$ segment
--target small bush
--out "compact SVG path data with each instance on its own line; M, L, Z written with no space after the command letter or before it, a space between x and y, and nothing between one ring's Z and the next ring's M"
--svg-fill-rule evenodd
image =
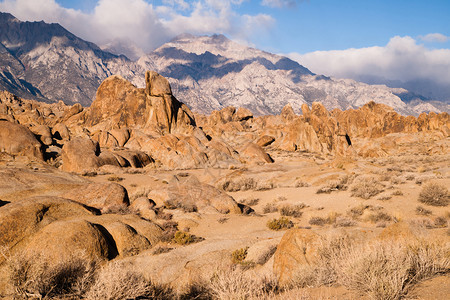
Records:
M195 236L189 233L181 231L177 231L175 234L173 239L171 240L175 243L181 245L185 245L197 242L201 240L201 238Z
M245 259L247 255L247 253L248 247L244 247L246 248L243 248L233 251L231 255L231 259L233 264L238 264L242 263Z
M389 221L393 220L393 218L385 212L380 211L375 213L374 213L368 216L368 220L373 223L375 223L383 221Z
M426 185L425 185L419 195L418 201L425 204L433 206L447 206L449 201L450 196L448 190L445 186L438 184L434 183L430 183Z
M82 253L76 254L64 260L55 261L50 258L37 253L26 252L12 256L6 256L6 265L9 271L9 282L18 295L28 296L33 295L34 298L46 298L57 297L67 295L74 295L81 296L87 291L94 278L97 262L89 259Z
M335 227L348 227L355 226L357 223L351 219L344 217L337 217L336 220L333 225Z
M327 219L322 217L311 217L309 221L309 224L312 225L322 226L328 223Z
M110 175L107 179L108 181L117 182L123 181L125 179L122 177L120 177L116 175Z
M361 203L361 205L351 208L347 213L350 217L354 219L358 219L361 215L362 216L365 210L370 208L372 206L366 205L362 205Z
M438 217L436 218L435 218L434 222L434 226L439 228L443 228L448 226L447 221L444 217Z
M223 224L227 222L228 220L228 218L226 217L222 217L218 219L218 223Z
M276 212L278 211L278 207L273 203L267 203L263 208L263 213L271 213Z
M357 182L352 186L351 191L351 196L355 197L359 197L364 199L368 199L382 192L383 192L383 185L378 182L374 177L368 176L362 176L357 178Z
M403 194L404 193L400 190L397 190L393 192L392 195L393 196L402 196Z
M152 252L153 255L159 255L157 254L167 253L171 251L172 249L172 248L165 246L158 246L154 248Z
M433 212L421 206L417 206L415 211L417 215L421 215L425 216L433 214L431 213Z
M291 228L293 227L293 223L288 218L284 217L281 217L277 219L273 219L267 222L267 226L269 229L278 231L279 230Z
M347 190L348 186L347 185L349 181L349 177L347 176L342 176L338 179L330 182L320 187L316 192L316 194L320 194L324 193L328 194L334 191L342 191Z
M245 205L252 206L253 206L258 204L260 199L258 198L246 198L248 199L243 199L239 202Z
M307 205L303 204L299 204L297 205L283 205L279 210L281 215L284 216L289 216L297 218L299 218L302 216L303 212L301 210Z
M114 261L109 263L100 269L97 279L86 295L86 299L95 300L108 300L131 299L159 299L167 297L171 294L171 291L166 287L153 284L150 280L148 280L141 274L134 270L132 265L125 264L119 261Z

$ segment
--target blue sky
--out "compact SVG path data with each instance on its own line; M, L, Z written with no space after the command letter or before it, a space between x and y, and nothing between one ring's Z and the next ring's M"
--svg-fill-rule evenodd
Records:
M430 33L440 33L446 36L450 36L450 0L444 0L378 0L348 0L344 1L330 0L307 0L303 1L287 0L281 0L269 1L264 5L262 0L238 1L231 5L234 12L241 15L252 15L265 14L274 18L268 30L264 30L248 37L248 41L258 47L269 51L285 53L293 52L304 53L320 50L341 50L349 48L356 48L386 45L393 36L408 36L415 37L424 36ZM92 12L97 4L97 0L57 0L63 7L79 9L87 13ZM450 39L445 43L427 43L429 47L450 48ZM170 1L159 0L155 1L148 0L154 7L168 5ZM185 16L192 12L188 9L184 10L180 8L178 12ZM184 1L192 5L196 1Z
M78 36L102 46L112 41L123 41L127 44L135 44L145 52L149 52L181 33L204 34L221 33L236 41L267 51L288 56L316 73L341 78L349 78L374 83L382 83L391 81L412 82L433 82L426 88L432 92L437 87L445 94L450 94L450 7L450 0L256 0L0 0L0 11L10 12L21 20L55 22L59 23Z

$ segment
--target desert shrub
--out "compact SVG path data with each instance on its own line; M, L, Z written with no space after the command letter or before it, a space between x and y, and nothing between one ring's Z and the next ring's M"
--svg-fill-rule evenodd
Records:
M107 179L108 181L117 182L123 181L125 179L122 177L120 177L116 175L110 175Z
M247 199L243 199L239 202L245 205L252 206L257 205L259 203L260 199L258 198L245 198Z
M387 195L383 195L379 197L378 196L377 200L384 201L386 201L392 199L392 196Z
M404 193L400 190L397 190L393 192L392 195L393 196L402 196L403 194Z
M37 298L48 298L69 295L81 296L86 292L94 278L97 262L86 257L83 253L79 253L65 259L55 261L49 257L33 252L27 252L11 256L6 256L6 265L8 269L9 277L9 284L14 288L16 295L29 296Z
M358 219L361 215L362 216L365 210L370 208L372 206L366 205L361 204L361 205L351 208L348 212L347 210L347 215L354 219Z
M309 221L309 224L312 225L322 226L328 223L327 219L322 217L311 217Z
M378 212L373 213L368 216L368 220L373 223L375 223L383 221L389 221L393 220L392 216L382 211L378 211Z
M351 196L355 197L359 197L364 199L368 199L382 192L383 190L383 185L374 178L375 177L369 176L362 176L357 178L356 183L352 186L351 191Z
M335 227L348 227L355 226L357 223L353 220L346 217L337 217L333 225Z
M446 227L448 226L446 218L442 217L438 217L434 219L434 226L437 227L441 228Z
M197 206L193 203L184 201L180 201L175 199L171 199L164 202L164 204L165 208L170 209L180 209L184 212L188 213L191 212L197 212L198 210Z
M109 263L100 269L96 280L86 295L86 299L98 300L142 299L154 299L169 298L171 291L166 287L153 284L150 280L148 280L141 274L134 270L133 266L119 261L114 261Z
M233 268L229 270L222 270L215 273L210 280L209 285L211 292L212 299L230 300L241 299L269 299L269 297L274 295L277 288L276 280L269 278L256 276L252 274L247 274L243 272L238 268Z
M266 251L260 256L258 258L255 262L256 264L263 265L274 255L277 249L277 245L272 245L274 246L268 247L270 248Z
M347 185L349 181L349 177L347 176L342 176L335 180L331 181L324 185L319 188L316 192L316 194L327 193L327 194L332 192L335 191L343 190L347 190L348 186Z
M195 236L189 233L181 231L177 231L174 236L172 240L175 243L181 245L185 245L197 242L201 240L201 238Z
M170 251L173 249L169 247L164 245L163 245L155 247L152 251L152 254L155 255L171 252Z
M231 259L232 263L237 264L242 263L245 259L247 255L248 246L244 248L238 249L232 252L231 257Z
M267 222L267 226L269 229L278 231L279 230L291 228L293 227L293 223L288 218L284 217L281 217L277 219L273 219Z
M109 214L128 215L140 215L140 212L137 210L129 206L121 205L117 205L109 207L107 209L103 210L103 214Z
M418 201L425 204L435 206L447 206L449 201L450 196L448 190L445 186L435 183L430 183L426 185L425 185L421 191L419 195Z
M268 190L274 188L274 183L269 180L261 180L257 181L252 177L246 177L241 176L234 178L228 178L220 181L217 186L218 188L228 192L244 191L249 190Z
M432 213L433 212L421 206L417 206L415 211L417 215L422 215L426 216L427 215L431 215Z
M175 235L175 234L178 230L178 223L173 221L166 221L168 222L164 222L161 226L164 231L163 232L160 238L162 242L168 242L172 241Z
M171 220L173 217L174 216L170 213L166 213L163 208L159 208L155 210L156 214L156 218L158 219L165 220Z
M295 181L294 186L295 187L297 188L302 187L309 187L310 185L310 184L306 182L299 179Z
M217 220L219 222L217 223L223 224L227 222L229 218L225 217L222 217Z
M263 208L263 213L271 213L276 212L278 211L278 207L273 203L267 203Z
M360 292L372 299L399 299L406 294L409 288L419 281L443 273L450 272L450 260L448 256L449 246L443 243L426 240L414 241L401 240L397 241L361 242L357 243L344 236L323 239L317 251L317 260L312 264L306 265L295 280L296 286L315 286L337 284Z
M435 227L434 225L429 218L418 218L410 220L410 224L412 224L412 226L420 228L421 227L423 227L427 229L431 229Z
M294 205L290 205L286 204L288 205L283 205L279 210L281 215L284 216L289 216L297 218L299 218L302 216L303 212L301 210L307 205L303 204Z

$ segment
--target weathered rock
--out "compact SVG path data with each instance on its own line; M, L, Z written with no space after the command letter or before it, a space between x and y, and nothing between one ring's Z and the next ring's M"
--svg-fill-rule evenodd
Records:
M0 207L0 228L2 228L0 235L0 244L11 249L18 247L26 248L27 240L36 233L47 225L55 221L75 216L80 217L92 215L94 213L81 204L70 200L56 197L35 197L10 203L7 205Z
M276 277L281 285L289 284L304 267L314 263L317 259L317 250L320 245L320 237L310 230L302 229L290 229L283 235L282 239L275 252L273 270Z
M53 142L51 130L47 125L36 125L38 126L33 126L29 128L37 137L44 145L52 145Z
M179 208L189 212L190 211L210 211L211 208L220 213L227 214L227 213L240 214L241 211L237 203L232 197L210 185L198 181L198 179L193 176L189 176L185 178L177 177L171 182L167 188L152 190L147 196L159 206L165 206L172 209Z
M69 172L84 173L82 172L90 171L99 167L103 164L99 157L100 153L100 149L98 143L86 138L81 137L77 137L64 144L61 155L63 163L62 170Z
M254 143L250 143L246 145L245 145L241 151L240 153L242 157L248 161L248 162L259 163L272 163L274 162L272 158L266 153L262 147Z
M62 259L67 258L78 252L83 252L88 258L95 259L105 259L113 257L109 250L110 246L106 236L105 236L102 228L98 225L82 220L62 220L53 222L42 229L34 235L26 245L26 249L31 252L42 253L46 256L55 259Z
M101 210L103 212L107 211L111 209L118 209L123 208L128 206L129 204L128 194L125 188L119 184L115 183L90 183L74 189L65 194L64 193L64 197L94 208ZM82 189L82 192L79 190Z
M154 133L191 132L195 123L192 114L187 106L175 99L171 93L170 86L165 78L155 72L149 71L146 74L146 89L141 89L137 88L129 82L117 75L112 76L103 81L98 90L94 101L85 116L85 124L89 126L96 126L105 130L118 129L127 127L142 128L146 128Z
M0 120L0 151L8 153L13 155L26 156L32 159L43 160L43 152L41 144L30 130L24 126L17 124L4 120Z

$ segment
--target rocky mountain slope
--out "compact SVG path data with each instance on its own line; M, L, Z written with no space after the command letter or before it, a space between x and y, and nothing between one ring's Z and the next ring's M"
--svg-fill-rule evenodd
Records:
M395 89L380 85L369 85L350 80L340 80L314 74L299 64L285 57L265 52L233 42L222 35L204 36L182 35L135 61L131 61L123 55L119 56L102 50L94 44L85 41L73 35L58 24L47 24L43 22L22 22L7 13L0 13L0 87L22 97L53 102L61 100L68 104L79 103L87 107L94 100L95 92L102 80L113 74L121 75L138 87L145 87L142 75L146 70L154 70L168 78L171 83L175 95L195 112L208 113L228 106L245 107L258 115L279 113L286 104L290 104L298 114L303 103L311 105L315 100L323 103L327 109L340 109L357 108L370 101L386 104L394 108L398 113L417 115L423 111L448 111L449 105L426 102L403 89ZM112 44L105 48L118 51L127 47L121 45Z

